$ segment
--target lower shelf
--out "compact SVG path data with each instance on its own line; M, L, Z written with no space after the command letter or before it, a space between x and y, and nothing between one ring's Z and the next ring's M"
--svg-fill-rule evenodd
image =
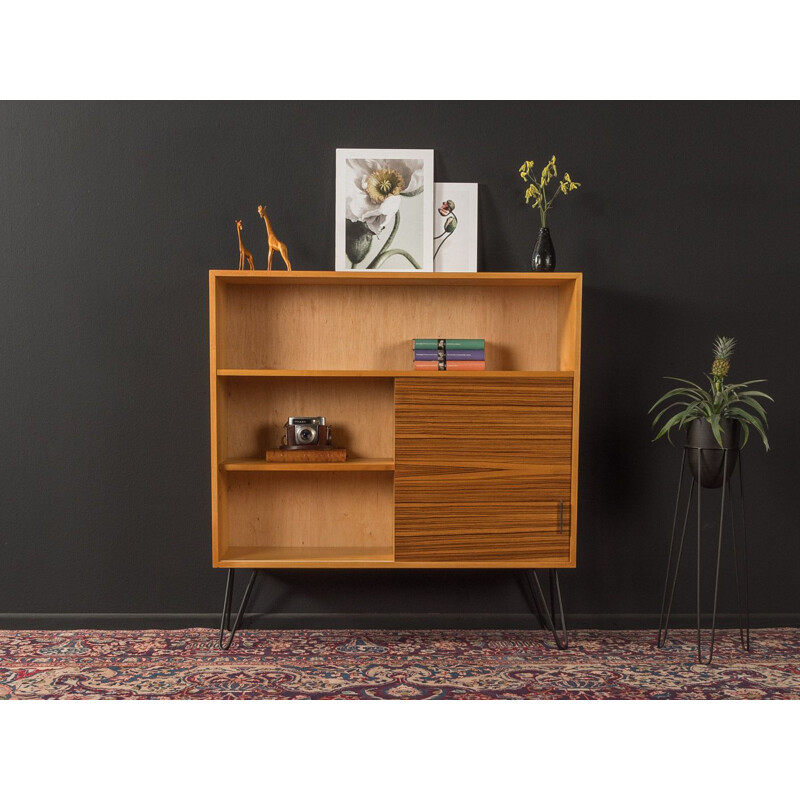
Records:
M389 548L321 547L256 547L232 546L225 551L214 566L222 568L279 569L349 568L410 569L498 569L570 568L576 565L565 559L486 561L395 561L393 550Z
M342 568L346 567L372 565L379 563L393 562L394 556L392 548L316 547L258 547L232 546L221 555L219 567L277 568L284 567L324 567L333 566Z

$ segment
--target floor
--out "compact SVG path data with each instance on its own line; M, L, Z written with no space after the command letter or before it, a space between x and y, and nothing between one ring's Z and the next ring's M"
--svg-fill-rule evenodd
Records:
M757 629L752 632L750 653L742 650L738 630L718 631L712 666L697 664L695 631L674 630L663 650L656 647L654 631L572 630L568 650L557 650L551 635L539 630L443 630L425 631L337 630L241 631L228 652L217 649L217 631L195 628L183 630L115 631L0 631L0 699L657 699L800 699L800 628Z

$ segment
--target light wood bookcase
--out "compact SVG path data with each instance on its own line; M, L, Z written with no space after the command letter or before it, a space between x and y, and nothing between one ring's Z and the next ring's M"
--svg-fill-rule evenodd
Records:
M566 568L575 566L581 300L581 273L465 273L265 272L211 271L210 276L210 379L213 566L224 568ZM266 448L278 446L287 416L325 415L333 428L335 444L349 450L346 463L274 464L265 462ZM412 369L414 337L485 338L487 372L416 372Z

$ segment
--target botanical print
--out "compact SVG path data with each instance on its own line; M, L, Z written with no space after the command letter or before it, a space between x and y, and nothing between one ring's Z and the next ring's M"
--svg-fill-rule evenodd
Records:
M374 151L370 150L337 150L336 254L335 265L337 270L367 269L432 271L433 267L432 213L433 197L433 150Z
M477 271L477 235L478 183L436 183L434 191L435 200L434 223L434 271Z

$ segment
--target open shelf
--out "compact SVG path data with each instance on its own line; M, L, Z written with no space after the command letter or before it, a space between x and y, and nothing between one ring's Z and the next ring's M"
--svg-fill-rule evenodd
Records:
M414 337L485 338L487 367L492 371L518 373L575 370L575 275L540 276L533 273L409 276L400 273L352 276L347 273L264 273L248 276L212 273L213 286L214 362L218 375L245 374L257 369L295 375L311 369L323 374L355 377L369 373L391 377L411 371Z
M325 416L332 427L334 446L347 448L348 462L331 466L335 469L354 470L350 463L368 464L374 460L393 461L394 453L393 430L393 401L394 383L391 378L369 375L357 379L335 375L302 374L298 371L291 374L273 374L267 377L232 375L216 382L219 405L225 409L226 424L221 440L220 464L246 462L253 460L264 462L267 449L279 447L284 431L288 416ZM308 472L308 465L302 465L299 470Z
M247 469L218 472L224 499L220 523L219 560L230 560L237 556L246 556L251 561L279 560L278 553L290 553L295 561L306 560L297 554L305 554L317 560L321 558L347 560L350 554L367 554L373 559L393 559L393 472L388 470L359 470L329 471Z
M390 472L394 470L394 460L386 458L357 458L349 459L345 462L333 462L307 463L303 462L289 463L278 463L268 462L263 459L247 458L245 459L228 459L219 466L222 471L233 472L239 471L246 472L286 472L296 471L300 472L315 471L349 471L353 472L366 471L386 471Z

